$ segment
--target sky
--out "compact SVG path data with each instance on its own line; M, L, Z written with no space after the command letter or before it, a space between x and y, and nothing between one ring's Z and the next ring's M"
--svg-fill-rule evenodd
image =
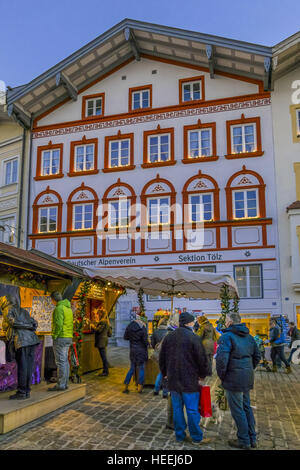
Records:
M300 30L300 0L139 0L0 0L0 80L13 87L27 83L59 62L119 22L126 18L190 30L270 46L274 45Z

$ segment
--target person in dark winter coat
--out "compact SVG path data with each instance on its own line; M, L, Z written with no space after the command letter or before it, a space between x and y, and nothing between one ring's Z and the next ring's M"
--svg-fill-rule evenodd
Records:
M254 383L254 371L260 360L260 353L254 338L250 335L247 326L241 323L240 315L234 313L226 317L226 327L218 342L218 347L216 357L216 365L217 373L225 390L231 413L237 427L237 440L232 440L228 441L230 446L242 449L256 448L256 442L255 421L250 402L250 391L253 387Z
M159 321L157 329L154 332L151 338L151 343L153 350L158 345L159 345L168 332L168 317L163 318ZM166 384L166 380L164 380L161 372L160 371L156 378L153 395L158 395L162 384L163 384L163 398L167 398L168 396L168 390Z
M208 362L206 354L200 338L193 333L194 318L193 315L187 312L183 312L179 317L179 327L174 331L169 333L164 339L162 343L159 359L160 369L164 377L167 377L168 383L168 387L171 393L176 441L181 442L186 440L186 423L184 415L184 405L187 413L189 430L193 443L208 442L207 438L204 441L202 431L200 427L199 399L200 395L199 390L199 379L207 376L209 372Z
M112 333L112 329L109 322L108 316L106 311L102 310L98 316L98 321L94 329L95 333L95 347L98 348L101 359L102 359L103 369L102 373L98 376L104 377L109 375L109 370L107 357L106 353L106 349L108 344L108 337L111 337Z
M289 322L289 329L288 334L291 338L290 345L291 350L290 353L288 360L287 360L290 365L292 358L294 352L298 349L297 347L293 347L293 342L295 341L299 341L300 339L300 330L298 329L297 328L294 322Z
M130 381L137 368L139 370L138 385L138 392L142 393L144 381L145 364L148 359L148 337L147 332L144 321L140 319L138 313L136 319L131 322L127 327L124 334L124 339L130 341L130 356L131 366L126 376L124 381L125 387L122 393L129 393L129 389L128 389Z
M285 357L284 352L284 342L280 340L281 333L280 328L277 324L275 320L271 318L270 320L269 341L271 345L271 358L273 365L272 372L277 372L276 360L278 356L285 365L286 367L286 373L291 373L291 368L289 363Z
M11 306L8 311L7 315L3 320L3 328L9 341L13 341L17 365L18 377L17 393L10 396L9 399L16 399L20 400L30 398L30 388L36 347L40 342L35 332L38 325L35 319L29 316L28 311L20 307L18 300L14 297L8 297L8 300Z

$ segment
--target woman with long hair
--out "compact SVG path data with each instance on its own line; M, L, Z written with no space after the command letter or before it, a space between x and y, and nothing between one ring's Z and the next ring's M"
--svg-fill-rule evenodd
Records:
M98 348L100 356L102 360L103 366L103 371L98 376L104 377L109 375L108 360L107 362L106 350L108 343L108 337L111 337L112 333L112 328L111 328L108 316L107 311L103 309L99 310L94 313L96 320L96 325L94 329L95 333L95 347Z

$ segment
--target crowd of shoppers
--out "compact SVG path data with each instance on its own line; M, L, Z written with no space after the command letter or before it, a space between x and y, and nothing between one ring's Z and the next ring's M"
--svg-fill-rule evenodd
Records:
M287 373L291 372L290 363L292 355L300 344L300 332L293 323L289 323L289 334L291 338L291 353L289 359L285 359L284 350L285 341L280 327L273 318L270 322L269 339L263 342L258 334L252 338L246 325L242 323L239 313L231 313L226 316L226 322L219 338L214 327L205 315L198 316L196 320L192 314L184 312L179 315L179 325L171 325L166 318L160 321L151 338L151 345L158 357L159 371L155 382L154 395L158 395L161 388L163 389L163 397L167 398L169 391L167 428L174 429L177 442L189 441L196 445L210 442L210 438L204 438L200 423L199 402L201 385L207 376L212 375L214 356L216 363L216 371L223 387L229 408L237 429L237 438L227 441L230 447L246 450L257 447L255 420L250 400L250 392L254 385L254 372L261 359L267 364L264 352L264 343L269 342L271 346L271 359L274 367L268 371L277 372L276 360L278 356L286 366ZM126 376L124 394L129 392L128 386L133 374L138 370L138 391L142 392L146 362L148 357L148 342L146 324L138 317L128 325L124 336L130 343L130 353L131 367ZM186 432L188 426L189 437Z

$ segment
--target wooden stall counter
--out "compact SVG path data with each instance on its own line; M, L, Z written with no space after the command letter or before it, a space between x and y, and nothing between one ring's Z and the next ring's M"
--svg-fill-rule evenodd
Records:
M83 339L81 355L82 369L82 373L92 372L99 369L103 367L101 358L100 357L99 351L94 345L95 339L95 335L96 334L92 333L85 334Z

